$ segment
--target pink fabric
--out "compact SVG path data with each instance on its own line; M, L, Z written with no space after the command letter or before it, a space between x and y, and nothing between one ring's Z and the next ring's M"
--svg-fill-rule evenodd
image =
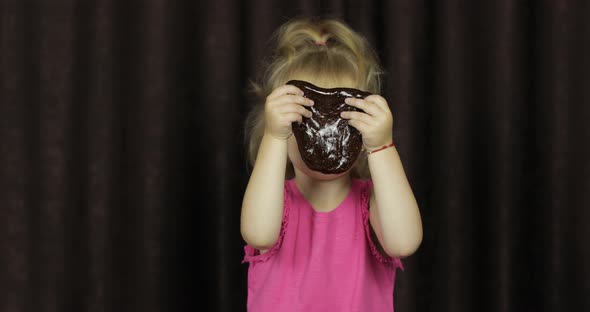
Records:
M247 307L249 312L276 312L353 311L390 312L394 310L393 296L396 268L403 268L400 259L381 256L371 239L369 225L369 203L371 182L367 180L353 180L351 190L345 200L336 208L329 212L317 212L301 194L293 179L285 181L285 188L283 221L279 239L275 245L266 253L260 254L249 245L245 246L244 262L248 262L248 294Z

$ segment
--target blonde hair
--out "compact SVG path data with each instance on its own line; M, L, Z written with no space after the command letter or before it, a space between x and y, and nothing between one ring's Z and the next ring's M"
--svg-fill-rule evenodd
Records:
M382 70L375 52L371 48L366 39L342 21L335 19L315 20L308 18L297 18L289 21L280 26L273 36L276 46L275 54L273 55L260 83L252 83L254 92L260 97L246 119L246 138L248 158L253 167L264 130L264 99L276 88L293 79L306 80L314 84L326 87L334 87L347 85L376 94L380 94L381 82L380 77ZM361 153L351 172L354 177L363 178L370 178L366 155ZM287 178L292 177L294 173L292 165L289 161L287 166Z

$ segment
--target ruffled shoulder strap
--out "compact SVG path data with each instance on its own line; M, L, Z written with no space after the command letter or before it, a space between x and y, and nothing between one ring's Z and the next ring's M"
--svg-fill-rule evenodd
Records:
M393 266L395 268L399 267L403 270L404 269L402 264L401 259L384 255L379 251L373 239L371 234L370 215L369 206L370 208L370 202L371 190L373 185L371 180L363 180L360 191L361 203L361 210L366 239L369 245L372 255L381 262L389 266Z
M278 252L281 246L287 228L289 217L291 198L291 190L289 186L289 180L286 180L284 184L284 200L282 222L280 231L279 236L276 243L266 252L262 254L256 249L247 244L244 247L244 257L242 263L250 262L250 264L267 261L269 259Z

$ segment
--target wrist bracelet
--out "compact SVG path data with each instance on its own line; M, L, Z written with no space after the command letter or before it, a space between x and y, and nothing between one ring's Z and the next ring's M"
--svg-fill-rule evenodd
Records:
M395 146L394 145L394 143L390 143L390 144L382 146L383 147L370 151L367 150L367 154L371 154L385 149L391 147Z

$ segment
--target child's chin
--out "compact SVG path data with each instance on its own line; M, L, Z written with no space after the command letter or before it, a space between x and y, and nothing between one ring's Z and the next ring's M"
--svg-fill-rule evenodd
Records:
M304 173L308 176L314 179L320 180L324 180L326 181L335 179L343 176L348 174L350 170L345 171L341 173L333 174L328 174L317 171L314 171L308 168L307 167L305 171L304 169Z

